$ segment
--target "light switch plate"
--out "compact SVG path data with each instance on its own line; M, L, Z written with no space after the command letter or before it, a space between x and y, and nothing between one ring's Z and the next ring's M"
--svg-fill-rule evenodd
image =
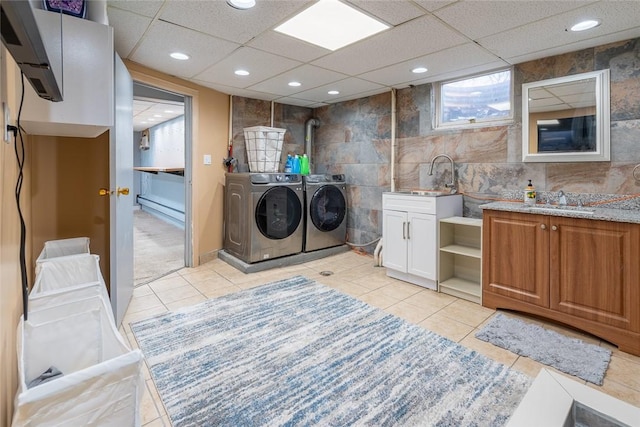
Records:
M212 163L212 159L210 154L205 154L204 157L204 165L211 165Z

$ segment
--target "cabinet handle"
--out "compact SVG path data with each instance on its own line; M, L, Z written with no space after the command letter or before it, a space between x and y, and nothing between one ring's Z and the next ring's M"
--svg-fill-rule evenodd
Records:
M407 222L407 239L410 239L410 222Z
M546 228L547 228L545 224L541 224L540 226L542 230L546 230Z
M403 223L403 239L406 239L406 224L408 223L404 222Z
M552 228L553 231L555 231L559 228L557 226L553 225Z

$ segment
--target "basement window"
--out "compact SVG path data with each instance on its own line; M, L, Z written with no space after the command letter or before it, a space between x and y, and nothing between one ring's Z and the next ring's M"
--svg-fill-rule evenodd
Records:
M512 118L513 93L512 74L512 69L502 70L456 80L434 83L436 115L435 120L436 128L451 128L489 126L510 122Z

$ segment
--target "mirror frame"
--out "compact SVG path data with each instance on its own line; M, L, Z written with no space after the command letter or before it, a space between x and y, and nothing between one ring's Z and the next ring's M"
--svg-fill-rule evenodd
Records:
M522 84L522 162L583 162L610 161L610 84L609 69L584 73L529 83ZM538 153L529 151L530 146L529 135L530 131L529 108L529 90L546 86L582 80L595 78L596 118L596 152L550 152Z

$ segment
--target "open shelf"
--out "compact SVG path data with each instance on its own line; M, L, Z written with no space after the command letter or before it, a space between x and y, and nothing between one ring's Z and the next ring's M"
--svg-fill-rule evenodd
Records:
M481 264L482 252L481 248L482 220L474 218L454 217L439 220L439 252L438 291L480 304L481 300Z

